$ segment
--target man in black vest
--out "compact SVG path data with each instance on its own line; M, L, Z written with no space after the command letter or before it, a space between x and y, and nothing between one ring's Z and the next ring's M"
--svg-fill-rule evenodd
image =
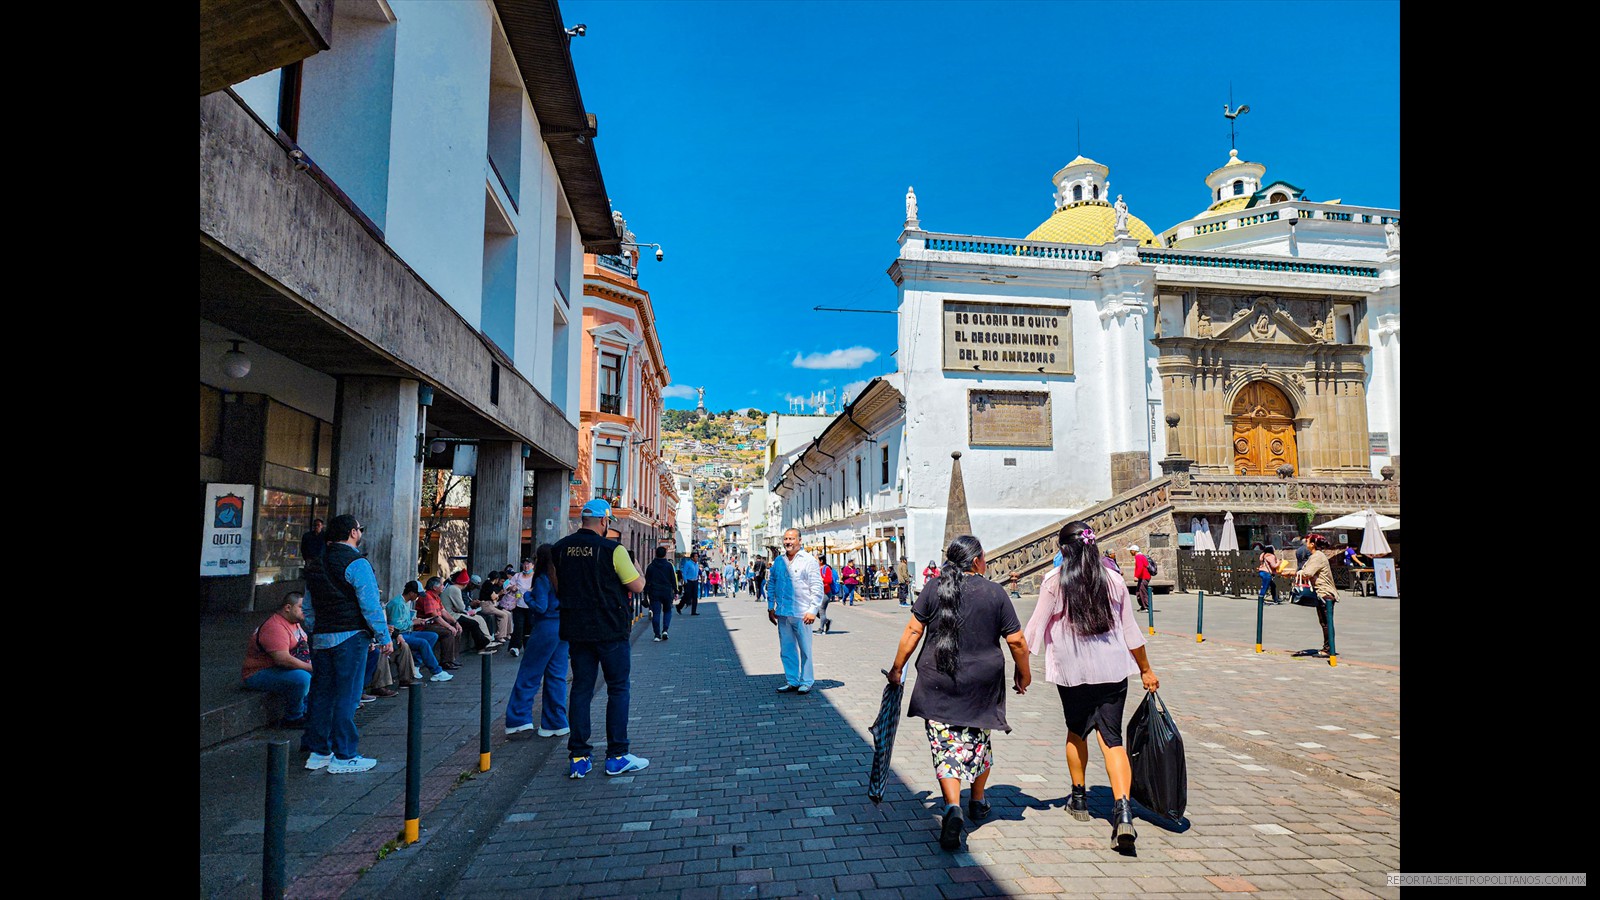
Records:
M552 549L556 592L561 605L560 636L570 647L571 689L569 700L569 778L584 778L591 770L591 707L598 669L603 670L608 690L606 717L607 735L606 774L613 776L645 768L650 761L628 753L627 725L629 705L631 606L627 592L643 592L646 582L634 566L623 545L604 536L611 511L609 503L597 497L582 505L579 530L557 542Z
M310 560L306 570L305 626L311 635L313 673L309 696L310 709L302 745L310 751L306 769L327 768L330 773L363 772L375 767L377 760L360 757L354 714L359 705L366 674L368 651L377 635L383 656L393 652L375 574L369 561L356 548L363 530L354 515L335 516L327 527L327 544L320 558Z

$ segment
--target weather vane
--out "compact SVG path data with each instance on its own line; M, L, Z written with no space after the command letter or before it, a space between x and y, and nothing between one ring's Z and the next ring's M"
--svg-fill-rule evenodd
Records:
M1236 109L1230 111L1230 107L1232 102L1232 87L1230 81L1230 90L1229 103L1225 104L1224 109L1224 116L1230 121L1230 149L1236 150L1236 144L1235 121L1238 116L1248 113L1251 108L1247 105L1241 105Z

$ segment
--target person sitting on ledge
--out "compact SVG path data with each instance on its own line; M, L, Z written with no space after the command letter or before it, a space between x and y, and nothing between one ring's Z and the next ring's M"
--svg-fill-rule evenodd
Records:
M285 595L279 608L260 626L255 630L247 643L241 676L244 688L275 693L285 699L285 714L277 727L298 728L305 725L306 702L311 682L311 648L304 628L303 593L294 591Z

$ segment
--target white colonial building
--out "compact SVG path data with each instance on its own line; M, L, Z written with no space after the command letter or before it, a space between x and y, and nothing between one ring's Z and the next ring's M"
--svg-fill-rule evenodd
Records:
M879 380L898 406L893 503L879 507L855 499L854 462L878 431L849 428L850 408L768 482L782 505L783 524L807 528L808 546L829 533L859 545L868 510L905 529L898 550L916 561L941 556L954 451L960 451L971 529L989 549L1007 552L1028 543L1027 566L1047 561L1052 532L1069 516L1100 515L1162 551L1180 546L1178 520L1241 511L1240 539L1280 540L1296 531L1297 509L1373 505L1398 510L1398 487L1386 481L1399 469L1399 212L1317 200L1235 154L1205 178L1206 209L1158 235L1105 190L1109 167L1080 156L1053 175L1055 210L1023 239L925 231L909 190L899 255L888 271L899 292L898 372Z

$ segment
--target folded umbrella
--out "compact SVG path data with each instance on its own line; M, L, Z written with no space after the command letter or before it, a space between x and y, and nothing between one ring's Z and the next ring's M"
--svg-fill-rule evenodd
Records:
M903 693L903 684L885 684L878 715L871 729L874 745L874 753L868 788L869 799L875 804L880 803L885 793L891 763L893 743L901 713Z

